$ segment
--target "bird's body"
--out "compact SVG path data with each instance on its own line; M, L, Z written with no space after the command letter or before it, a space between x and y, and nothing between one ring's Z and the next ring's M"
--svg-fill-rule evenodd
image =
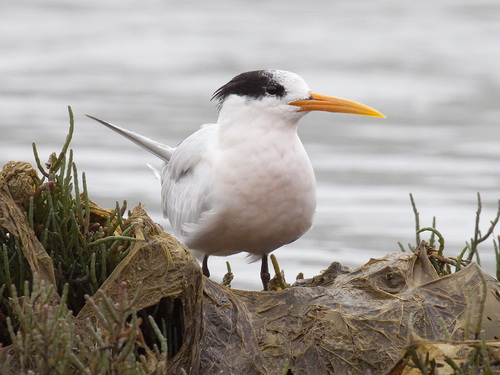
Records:
M273 250L297 239L311 227L316 203L315 179L312 166L296 133L278 128L268 130L255 127L229 135L231 139L227 140L219 124L206 126L183 142L174 152L170 162L164 166L162 177L162 200L164 204L164 213L170 220L175 232L189 248L203 254L227 256L244 251L259 259ZM192 150L193 143L203 138L206 148L202 155L192 159L192 171L180 178L183 171L176 160L185 160L184 156Z
M163 214L169 219L177 237L198 255L204 256L204 273L208 274L207 255L225 256L243 252L249 253L256 260L263 259L261 276L266 291L269 278L267 271L267 255L274 250L299 238L311 227L316 205L316 189L313 168L297 133L298 121L311 110L322 110L380 116L375 110L357 103L311 93L303 79L292 73L276 70L244 72L219 89L213 96L219 101L219 117L217 123L205 125L175 148L168 147L126 130L96 119L166 161L161 172Z

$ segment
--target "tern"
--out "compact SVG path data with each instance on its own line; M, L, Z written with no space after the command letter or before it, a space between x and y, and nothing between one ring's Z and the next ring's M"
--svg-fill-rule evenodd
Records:
M311 163L297 133L299 120L310 111L321 111L347 113L377 117L386 117L379 112L365 105L348 100L314 93L299 75L281 70L258 70L239 74L217 90L211 99L217 101L218 115L217 123L204 125L176 147L170 147L92 116L87 116L110 128L163 160L163 168L157 174L161 182L161 202L164 216L170 220L175 236L202 260L203 275L209 277L208 256L227 256L246 251L253 261L261 260L261 278L264 290L268 290L269 281L268 256L272 251L296 240L311 228L316 207L316 181Z

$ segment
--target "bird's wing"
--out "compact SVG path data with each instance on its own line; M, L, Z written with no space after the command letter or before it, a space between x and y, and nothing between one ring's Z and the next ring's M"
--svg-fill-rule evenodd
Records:
M218 125L212 124L204 126L181 143L175 150L168 164L165 164L162 173L162 201L164 217L168 217L176 235L185 238L189 237L190 229L200 224L200 220L211 210L211 198L210 194L212 181L211 180L212 158L211 151Z
M169 161L175 149L171 147L167 146L148 138L136 133L117 126L104 121L89 115L85 115L94 120L99 122L135 143L141 147L152 153L158 157L166 162Z

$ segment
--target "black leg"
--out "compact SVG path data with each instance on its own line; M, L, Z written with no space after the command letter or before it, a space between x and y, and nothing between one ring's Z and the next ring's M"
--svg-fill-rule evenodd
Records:
M264 255L262 258L261 274L261 278L264 290L264 291L268 291L269 290L269 286L270 276L268 266L268 256Z
M203 259L202 267L203 275L209 278L210 276L210 272L208 268L208 259L209 255L205 255Z

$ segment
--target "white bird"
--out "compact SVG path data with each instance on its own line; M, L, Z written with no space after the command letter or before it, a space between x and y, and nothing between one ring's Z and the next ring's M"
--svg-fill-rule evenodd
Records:
M254 260L262 259L261 275L264 291L269 288L268 256L272 251L299 238L312 226L316 203L316 186L313 168L297 133L298 121L310 111L342 112L377 117L386 117L374 109L352 101L313 93L302 78L294 73L278 70L259 70L242 73L217 90L211 98L218 101L219 116L216 124L206 124L175 148L164 145L135 133L90 116L162 159L165 163L161 172L161 198L164 217L168 218L178 239L203 259L203 272L206 277L210 275L207 262L209 255L225 256L247 251Z

